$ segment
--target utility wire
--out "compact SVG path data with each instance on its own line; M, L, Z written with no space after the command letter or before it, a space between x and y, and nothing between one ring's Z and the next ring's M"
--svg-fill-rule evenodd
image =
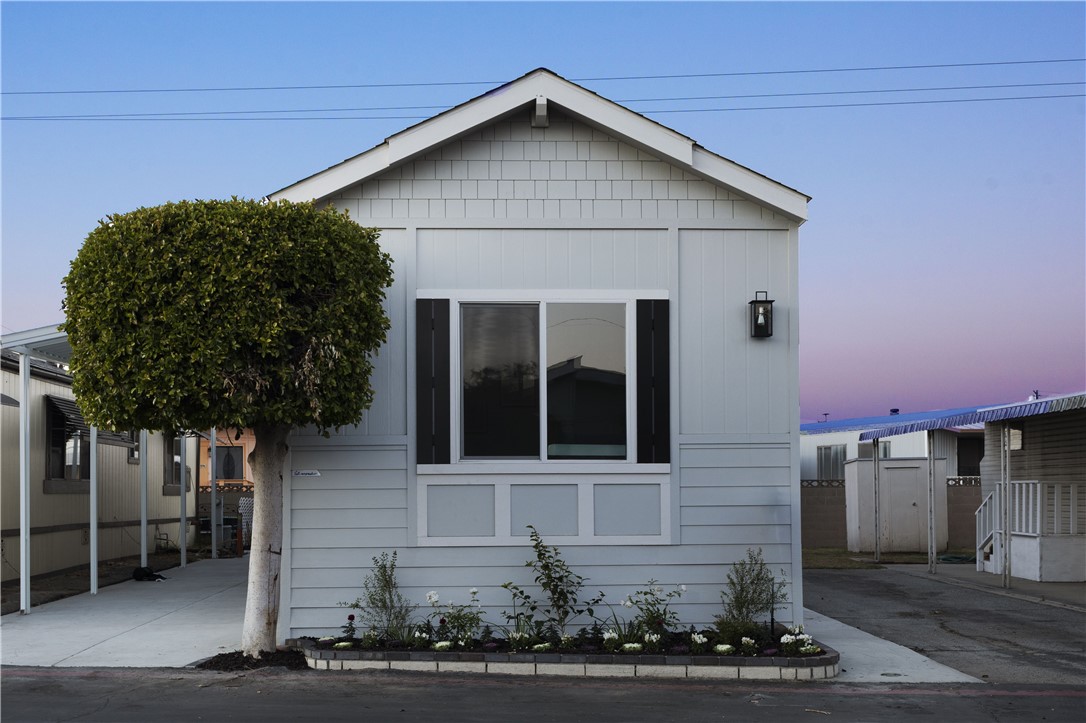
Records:
M754 76L874 71L960 68L1085 62L1086 58L1065 59L1049 59L913 65L802 69L755 71L739 71L720 73L707 73L571 78L572 82L590 82ZM329 85L257 86L185 88L47 90L0 91L0 95L53 95L76 94L217 92L348 89L381 88L435 87L474 85L499 85L510 81L446 81L442 82L348 84Z
M17 117L1 117L2 121L44 121L125 122L190 122L209 121L216 122L293 121L362 120L425 120L431 116L304 116L282 117L267 116L261 117L93 117L68 116ZM1086 93L984 98L968 98L901 101L883 101L864 103L818 104L779 106L756 106L725 108L678 109L646 110L639 112L644 115L671 113L697 113L775 110L866 107L1009 101L1073 98L1086 97Z
M178 120L182 117L216 115L243 115L285 113L335 113L404 110L447 110L450 106L400 106L333 108L227 110L221 111L191 111L122 113L15 116L4 117L3 120L45 120L136 119L162 117L172 117ZM618 103L667 102L681 101L774 98L869 94L978 90L1086 85L1084 81L1067 82L974 85L970 86L950 86L919 88L878 89L730 95L619 99ZM642 111L645 112L686 112L678 109L672 109ZM415 118L419 116L380 116L392 119Z

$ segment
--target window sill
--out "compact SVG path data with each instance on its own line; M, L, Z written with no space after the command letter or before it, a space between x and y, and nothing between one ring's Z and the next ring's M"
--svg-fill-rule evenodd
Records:
M88 479L60 479L51 478L43 480L43 494L89 494L90 490L90 483Z
M451 464L416 464L417 475L474 475L551 474L605 475L610 474L633 475L650 475L671 474L671 465L667 463L659 464L640 464L624 462L552 461L537 461L474 460Z

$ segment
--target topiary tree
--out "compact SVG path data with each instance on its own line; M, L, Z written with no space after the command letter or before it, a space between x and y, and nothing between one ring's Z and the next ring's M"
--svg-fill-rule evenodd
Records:
M313 423L322 431L358 423L373 400L371 357L385 339L389 321L381 303L392 278L390 258L379 249L376 230L364 228L332 209L319 210L311 204L238 200L180 202L109 216L88 236L65 279L64 324L72 350L70 366L75 394L88 422L103 428L171 431L250 427L257 441L249 458L254 478L254 519L242 650L252 656L275 650L282 534L282 472L290 430Z

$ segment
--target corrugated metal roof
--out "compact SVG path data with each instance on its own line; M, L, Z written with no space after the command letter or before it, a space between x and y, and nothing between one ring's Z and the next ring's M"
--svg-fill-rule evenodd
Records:
M809 434L819 434L848 431L863 431L878 428L893 426L933 419L938 419L971 413L983 407L981 406L968 407L942 410L911 412L871 417L855 418L809 423L800 426L801 432Z
M865 441L921 431L940 429L1033 416L1050 413L1086 408L1086 392L1013 404L979 408L971 412L944 417L934 417L905 424L890 425L879 428L869 429L861 433L860 440Z

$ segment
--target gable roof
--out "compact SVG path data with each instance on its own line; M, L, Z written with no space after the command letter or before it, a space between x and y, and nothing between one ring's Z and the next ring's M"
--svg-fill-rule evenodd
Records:
M346 187L371 178L455 139L537 103L553 103L570 116L600 128L630 144L680 168L734 191L801 223L806 220L809 196L705 149L692 139L567 80L544 68L539 68L519 78L391 136L378 146L270 194L269 199L299 201L324 199Z

